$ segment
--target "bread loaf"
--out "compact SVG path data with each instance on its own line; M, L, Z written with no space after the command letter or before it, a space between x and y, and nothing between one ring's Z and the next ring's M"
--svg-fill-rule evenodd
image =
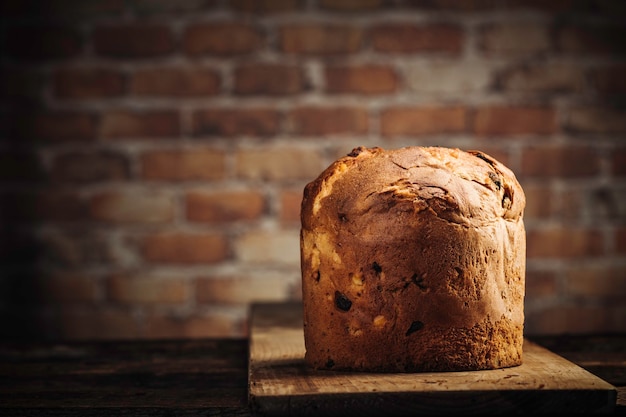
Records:
M523 221L525 196L512 171L490 156L480 152L438 147L413 147L390 150L360 147L336 161L305 187L301 207L301 262L306 360L309 366L316 369L386 372L456 371L493 369L520 365L522 360L525 278L525 231Z

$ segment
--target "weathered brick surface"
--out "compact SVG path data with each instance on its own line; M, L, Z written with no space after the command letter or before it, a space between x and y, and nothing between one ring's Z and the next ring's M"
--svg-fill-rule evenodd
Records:
M240 22L219 22L217 23L200 23L187 27L184 32L182 41L184 51L191 56L209 55L226 56L245 54L251 53L261 47L264 43L264 39L260 31L252 25Z
M178 2L162 0L53 1L45 2L8 0L2 4L0 94L0 289L0 304L17 325L4 331L60 339L165 338L245 336L249 302L301 299L299 252L300 206L305 185L336 159L358 146L398 147L412 145L446 146L483 151L508 166L522 183L527 199L524 215L527 234L525 329L527 333L626 332L623 281L626 252L626 102L624 6L621 1L531 0L197 0Z
M142 242L142 253L146 260L157 263L184 264L206 263L209 264L219 262L225 260L229 255L228 243L225 237L219 234L203 233L164 232L147 235Z
M329 93L346 93L369 94L380 94L391 93L397 90L398 83L398 79L394 69L388 66L372 65L363 65L361 66L330 66L325 69L326 89Z
M474 130L476 134L480 136L495 135L509 135L532 134L545 135L557 132L558 128L556 111L550 107L524 106L489 106L477 108L474 120Z
M567 259L574 259L584 256L596 258L605 253L603 234L596 229L570 228L564 227L546 227L541 229L535 229L527 230L527 255L529 259L542 258Z
M90 211L92 218L99 221L115 223L163 223L173 220L174 204L172 196L162 192L145 191L129 189L127 190L105 191L92 196L90 200Z
M174 137L180 135L180 122L178 113L173 110L160 110L138 111L132 110L119 109L109 111L102 116L101 134L104 139L135 138Z
M408 88L418 93L426 93L465 94L486 91L492 81L490 77L491 73L490 69L486 68L483 63L478 61L460 62L456 60L430 60L414 63L410 63L406 68L405 77Z
M478 42L479 48L484 54L495 56L514 56L543 53L549 50L551 46L548 28L544 25L533 23L492 23L484 26L480 28Z
M121 96L124 92L124 75L119 71L102 68L77 69L76 68L58 70L54 75L54 94L60 98L67 99L91 99Z
M234 72L234 92L243 95L286 95L298 93L303 91L305 87L305 81L302 69L294 65L266 64L257 63L237 67Z
M227 222L242 221L248 221L258 219L264 212L266 204L263 194L255 191L226 191L208 192L201 190L187 192L185 204L186 208L186 216L190 221L220 224Z
M287 297L289 290L289 283L284 277L276 273L270 273L260 277L238 276L202 277L197 279L195 283L195 289L198 302L204 304L224 304L228 305L233 304L246 305L252 302L279 302Z
M123 180L130 178L130 162L128 157L123 153L107 151L99 152L71 152L59 154L53 159L50 171L50 178L56 182L82 183Z
M605 108L594 106L592 107L575 107L570 110L566 123L566 128L574 132L608 134L620 134L622 135L626 133L626 111L620 108Z
M369 127L368 115L366 109L355 107L338 107L334 106L330 107L307 106L296 108L290 111L287 116L288 132L297 135L314 135L337 134L353 134L366 133Z
M354 26L334 24L306 24L286 25L282 27L279 33L279 45L281 50L286 53L291 54L333 55L351 53L357 52L362 46L363 40L363 30Z
M525 149L522 155L522 162L520 175L546 178L549 177L582 177L595 175L599 173L600 165L600 158L593 148L589 147L566 147L566 148L554 146L538 146Z
M106 293L108 298L117 303L132 305L156 305L167 304L172 305L184 303L189 297L189 285L184 278L173 276L151 276L148 274L121 274L110 275L106 280Z
M231 136L245 135L258 136L270 136L278 133L280 124L280 115L278 111L270 108L235 108L215 108L204 110L199 110L193 113L193 132L195 136L213 135L230 137Z
M446 24L416 25L410 24L397 23L393 24L384 24L373 27L370 34L373 48L377 51L387 53L408 53L433 52L460 53L464 37L461 29L457 26Z
M151 180L170 180L174 181L191 180L212 180L224 178L225 172L225 156L222 151L202 148L190 150L178 149L149 151L142 154L140 158L141 164L141 176L146 179Z
M467 128L467 110L462 107L396 107L385 109L381 115L381 133L385 136L434 134L459 133L464 132Z
M585 86L585 79L586 75L582 66L578 66L570 64L554 64L550 65L539 65L531 67L518 67L503 74L500 79L501 88L508 91L519 92L531 92L570 93L582 91Z
M142 96L170 96L179 97L210 96L218 94L220 90L220 75L215 71L210 69L200 68L167 68L152 68L139 70L132 75L130 86L131 93Z
M323 168L322 159L318 153L303 149L287 148L282 148L278 149L248 149L237 152L236 157L236 165L237 175L243 179L285 182L301 181L309 181L317 177Z

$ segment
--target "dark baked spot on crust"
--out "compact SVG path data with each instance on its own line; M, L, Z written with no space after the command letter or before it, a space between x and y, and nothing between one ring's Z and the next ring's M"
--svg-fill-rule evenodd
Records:
M497 188L497 190L500 190L502 187L502 183L500 179L497 174L493 172L489 172L489 178L493 181Z
M424 324L420 321L413 321L410 326L405 335L408 336L411 334L420 330L424 327Z
M471 152L473 155L486 162L490 165L493 166L494 164L494 162L489 158L487 156L480 152Z
M366 148L364 147L356 147L358 148L354 148L351 152L346 155L350 157L355 157L357 156L366 150Z
M334 367L335 364L333 360L331 359L333 358L328 358L328 359L325 364L326 368L330 368Z
M377 262L373 262L372 267L377 274L380 274L382 272L382 268Z
M348 221L347 217L345 213L338 213L338 217L341 222L346 222Z
M335 291L335 304L337 308L343 311L349 311L352 305L352 301L345 295L339 291Z
M316 283L317 282L319 282L321 278L321 275L319 270L318 269L314 275Z

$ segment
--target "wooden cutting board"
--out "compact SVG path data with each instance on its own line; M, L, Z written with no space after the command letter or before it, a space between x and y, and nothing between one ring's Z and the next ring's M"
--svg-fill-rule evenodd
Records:
M318 371L308 368L304 361L305 350L302 321L302 306L298 303L252 304L250 311L249 382L249 400L252 412L257 415L312 416L342 416L444 414L473 414L563 412L611 412L615 406L617 394L615 387L573 363L527 340L524 345L524 363L518 367L483 371L432 373L391 373L387 374L328 371Z

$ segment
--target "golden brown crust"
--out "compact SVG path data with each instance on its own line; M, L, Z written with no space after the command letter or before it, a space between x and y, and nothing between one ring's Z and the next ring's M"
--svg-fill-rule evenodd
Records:
M524 278L525 268L524 193L514 175L508 168L484 153L437 147L408 147L394 150L356 148L347 156L336 161L305 187L301 210L301 252L306 360L310 366L321 369L399 372L491 369L519 365L522 359Z

